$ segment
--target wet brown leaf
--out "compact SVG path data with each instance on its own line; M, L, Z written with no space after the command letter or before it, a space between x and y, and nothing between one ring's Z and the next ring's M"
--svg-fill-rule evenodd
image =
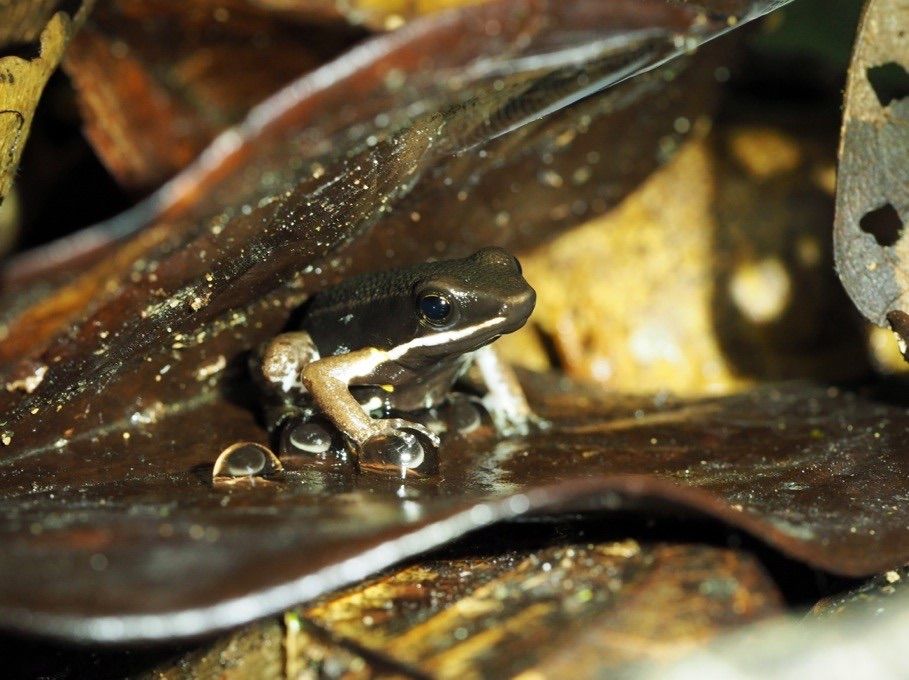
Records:
M835 241L838 272L847 290L859 309L872 321L883 326L889 323L905 342L909 337L909 265L909 241L904 236L904 226L909 216L909 96L909 47L905 38L906 27L909 23L909 3L904 0L870 0L866 7L849 75L840 156Z
M343 18L355 24L365 24L376 30L394 30L408 22L423 16L448 10L476 5L494 0L345 0L341 2L334 0L252 0L258 5L316 18ZM681 1L687 4L701 7L707 12L732 18L732 25L750 15L754 9L754 4L749 0L709 0L697 2ZM773 8L786 4L790 0L773 0L763 5ZM625 0L609 0L616 6Z
M70 46L63 64L77 89L89 139L105 164L119 181L132 188L153 188L193 161L218 132L240 121L250 108L286 84L341 53L364 35L341 24L298 24L283 14L263 12L243 0L208 0L198 2L119 0L102 4Z
M249 409L213 395L207 401L135 412L132 424L84 433L46 451L4 458L0 487L0 536L8 549L0 553L0 619L4 626L74 638L102 640L180 637L242 623L309 599L488 524L532 512L635 510L711 516L750 532L797 559L842 575L875 574L909 560L909 530L902 507L909 476L907 410L801 385L769 387L736 397L679 403L615 396L537 377L528 384L540 412L556 424L549 433L499 442L487 434L468 440L448 440L439 457L439 476L408 481L355 471L351 462L302 461L278 484L229 491L211 488L211 466L219 451L237 440L264 441L266 436Z

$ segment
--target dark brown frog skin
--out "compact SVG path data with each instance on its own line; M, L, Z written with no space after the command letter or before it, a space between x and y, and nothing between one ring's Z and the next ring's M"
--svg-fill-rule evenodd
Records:
M518 260L501 248L485 248L467 258L429 263L356 277L315 296L308 307L299 328L309 334L322 357L339 355L370 347L388 352L393 358L378 365L373 373L357 381L365 384L394 386L394 392L387 392L386 400L391 409L408 410L438 405L469 362L469 353L524 325L535 306L535 293L523 277ZM432 321L421 309L421 300L445 299L451 307L448 316L440 321Z
M534 308L536 294L524 278L519 262L503 248L484 248L467 258L428 263L355 277L311 298L296 329L278 336L264 347L259 369L273 401L280 405L268 413L273 431L295 414L307 418L320 410L357 450L369 439L393 435L403 428L423 432L432 442L437 439L417 424L402 420L373 420L370 413L383 417L393 411L406 412L438 406L446 400L454 384L470 364L477 350L524 325ZM502 367L483 362L480 367L490 392L488 401L494 417L503 429L523 426L531 416L516 381Z

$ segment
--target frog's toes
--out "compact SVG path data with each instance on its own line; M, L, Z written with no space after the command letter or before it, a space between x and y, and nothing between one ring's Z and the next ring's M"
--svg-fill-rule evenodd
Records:
M313 417L314 413L312 409L284 403L266 403L264 409L265 423L269 432L274 433L281 433L287 430L297 423L309 420Z
M384 471L399 472L404 476L409 470L417 468L423 464L426 454L425 446L419 440L415 434L403 430L396 433L383 433L369 439L362 444L359 456L361 467Z
M399 412L392 411L388 415L393 418L398 417L399 414L408 421L421 425L434 434L440 436L444 434L448 431L449 427L447 419L434 408L430 408L417 411Z
M377 431L386 434L390 433L399 434L403 431L414 435L429 448L434 449L438 449L441 445L441 441L440 436L429 428L417 422L398 418L393 418L376 421L378 426Z
M437 434L420 424L399 419L389 419L376 422L376 427L373 434L355 446L361 468L369 470L399 474L404 478L408 473L430 468L427 463L436 459L436 454L440 445L440 440Z
M499 436L508 437L526 436L532 433L548 430L552 427L551 422L529 411L516 413L497 411L489 411Z

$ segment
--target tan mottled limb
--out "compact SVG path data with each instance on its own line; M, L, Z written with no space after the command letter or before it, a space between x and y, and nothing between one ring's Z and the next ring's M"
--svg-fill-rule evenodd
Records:
M299 331L280 334L268 342L263 348L259 357L259 371L266 384L272 389L283 396L292 397L300 395L305 391L301 378L304 367L321 358L318 351L308 332Z
M502 360L491 346L486 346L475 352L475 362L488 392L482 402L490 414L498 432L503 435L518 435L527 434L532 426L547 427L548 422L534 414L514 371L507 363Z
M378 365L387 360L388 356L386 352L372 348L367 348L346 354L320 359L303 368L302 381L317 406L347 438L359 448L370 438L397 433L402 428L418 431L438 446L438 437L421 425L398 419L374 420L363 409L350 392L350 385L358 379L371 374Z

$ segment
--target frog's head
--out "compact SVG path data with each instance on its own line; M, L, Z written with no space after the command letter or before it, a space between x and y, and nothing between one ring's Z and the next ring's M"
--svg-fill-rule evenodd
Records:
M323 353L339 354L366 347L371 347L387 351L393 360L412 370L425 370L444 360L469 352L523 326L535 306L535 293L523 277L520 265L514 257L500 248L484 248L471 256L461 259L424 263L352 278L315 296L308 305L304 326Z
M402 345L402 363L413 365L429 363L475 350L524 325L534 308L536 295L523 276L521 267L517 259L501 248L488 247L467 258L433 263L424 266L412 286L413 338Z

